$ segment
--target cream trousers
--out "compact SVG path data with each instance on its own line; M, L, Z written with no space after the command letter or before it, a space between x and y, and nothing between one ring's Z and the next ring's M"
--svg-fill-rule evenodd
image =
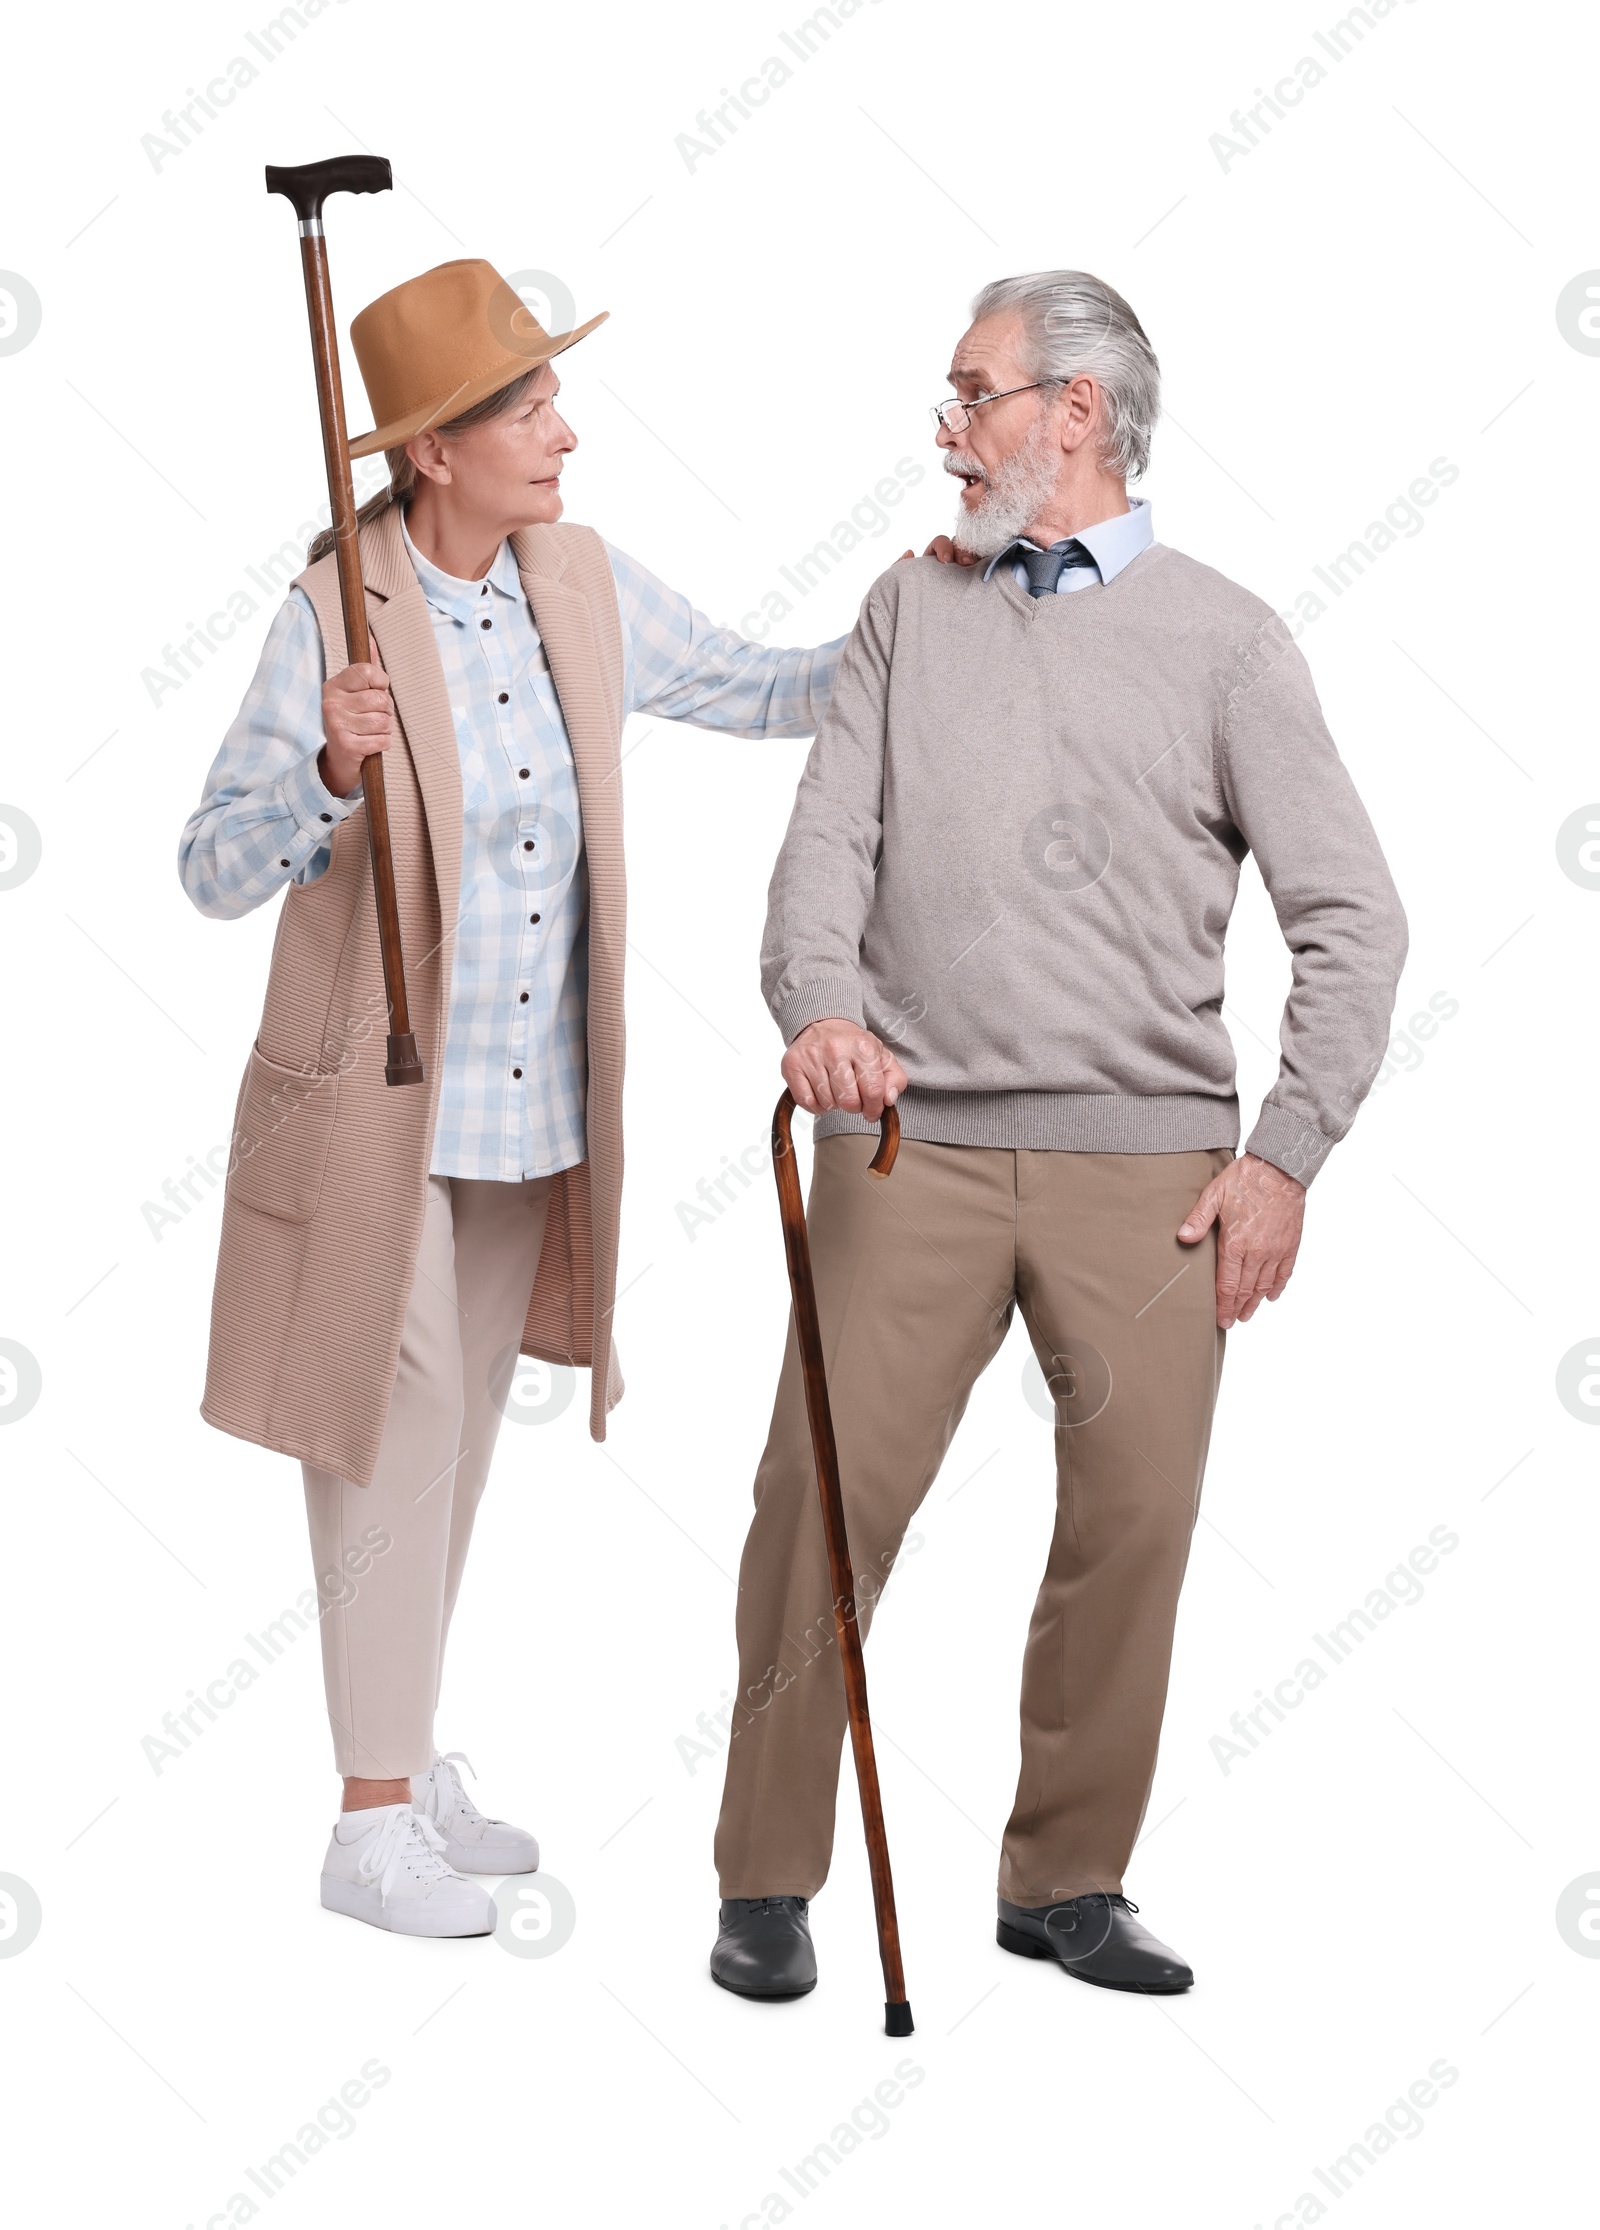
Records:
M483 1181L431 1176L416 1274L404 1321L398 1369L373 1482L367 1488L307 1464L302 1467L320 1598L324 1673L337 1770L341 1775L386 1780L425 1771L435 1758L433 1727L447 1633L513 1372L543 1239L551 1180Z

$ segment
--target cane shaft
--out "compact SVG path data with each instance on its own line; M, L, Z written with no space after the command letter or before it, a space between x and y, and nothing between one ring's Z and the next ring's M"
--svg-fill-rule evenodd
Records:
M796 1330L820 1500L850 1731L866 1840L891 2034L911 2034L891 1870L872 1733L853 1575L807 1233L791 1132L792 1096L786 1091L774 1115L772 1142ZM898 1119L890 1107L883 1118L883 1139L872 1165L873 1175L887 1176L898 1146Z
M371 655L355 513L355 503L326 248L319 220L301 227L301 250L348 661L363 664ZM386 1079L391 1084L421 1083L424 1077L410 1025L382 754L372 752L362 762L361 775L378 921L383 977L390 1018Z

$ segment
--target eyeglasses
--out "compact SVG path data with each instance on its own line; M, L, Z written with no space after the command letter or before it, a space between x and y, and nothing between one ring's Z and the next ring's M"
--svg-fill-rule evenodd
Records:
M971 425L971 415L974 410L990 402L1043 387L1059 385L1059 381L1043 380L1013 389L977 397L970 405L954 398L929 408L936 425L952 433L964 432Z

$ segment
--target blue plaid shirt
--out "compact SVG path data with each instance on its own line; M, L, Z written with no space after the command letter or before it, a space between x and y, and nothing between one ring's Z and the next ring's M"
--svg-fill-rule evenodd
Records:
M457 580L430 564L405 537L429 609L460 745L464 814L461 892L432 1173L503 1180L552 1174L585 1159L587 884L573 755L547 660L507 542L483 582ZM180 845L179 872L190 899L207 916L238 919L290 882L313 883L331 864L330 829L361 805L361 790L336 799L318 777L324 667L319 629L310 602L296 589L272 622L253 682L218 754ZM623 624L625 707L753 737L802 738L816 731L832 689L844 639L815 649L766 649L712 623L642 566L608 545Z

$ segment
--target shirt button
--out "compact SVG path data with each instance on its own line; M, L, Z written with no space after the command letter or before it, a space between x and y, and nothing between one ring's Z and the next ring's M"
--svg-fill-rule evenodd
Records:
M481 595L487 595L489 592L489 585L486 580L482 585L480 592Z
M530 923L536 925L540 922L541 916L536 912L530 915Z
M512 1072L514 1079L522 1079L523 1072L520 1067L515 1067Z
M529 995L528 991L523 991L519 996L519 1003L528 1003Z
M535 849L535 844L534 840L525 840L523 846L524 851L530 852Z
M289 867L291 863L289 858L282 858L280 861L280 866L285 868Z
M325 823L331 823L333 816L326 812L322 812L320 816L321 820Z
M530 778L530 769L525 767L518 770L520 779L526 779Z
M491 618L485 617L479 622L482 629L487 630L491 629L493 624Z
M503 691L498 694L497 702L503 705L509 701L509 694Z

